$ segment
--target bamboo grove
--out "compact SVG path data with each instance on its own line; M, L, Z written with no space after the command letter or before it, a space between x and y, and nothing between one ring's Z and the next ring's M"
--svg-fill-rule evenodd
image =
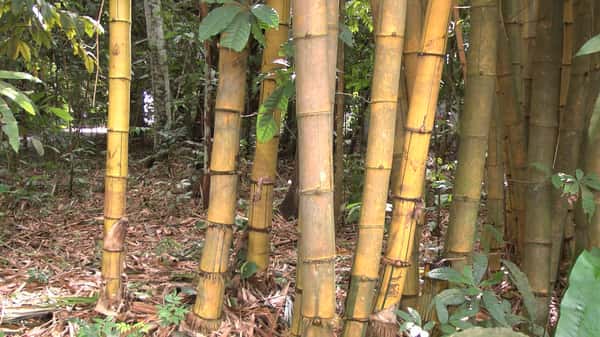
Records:
M398 325L395 309L411 307L426 311L432 289L443 290L448 284L422 288L431 281L420 266L420 237L427 219L428 173L436 156L429 151L442 107L438 103L449 56L450 27L458 27L451 13L459 8L469 13L468 45L463 66L464 101L458 115L458 146L449 217L439 264L461 272L473 263L475 252L488 251L490 273L502 269L501 259L516 261L527 277L536 301L536 323L545 328L561 263L570 263L581 251L600 246L600 211L588 212L600 203L600 190L592 176L600 174L600 140L594 110L600 89L600 55L575 55L587 41L600 33L600 0L476 0L455 2L451 0L370 0L374 56L367 117L368 125L360 213L351 269L342 311L336 310L339 274L336 270L336 230L345 226L341 206L344 180L343 139L345 116L344 94L345 51L351 48L341 39L347 0L266 0L264 8L247 1L206 1L213 12L221 11L222 17L204 16L204 42L218 36L218 84L214 106L208 173L210 186L203 248L195 281L196 299L183 325L190 331L212 333L221 326L229 281L232 276L230 251L236 230L236 218L241 181L239 161L241 123L248 110L249 60L260 50L259 105L272 107L259 110L259 118L269 118L273 131L268 139L256 142L249 181L247 241L247 259L258 271L249 281L257 285L268 285L275 197L281 124L292 117L297 125L297 155L298 235L293 312L289 333L294 336L394 336ZM131 0L111 0L109 6L109 82L102 273L103 287L96 310L108 315L117 314L126 299L123 277L127 226L136 220L126 213L131 59ZM581 193L570 192L566 198L563 188L573 182L564 177L577 179ZM257 30L265 29L261 49L254 40ZM281 52L288 43L294 51L290 54ZM262 25L275 14L277 20ZM169 123L176 117L169 111ZM294 104L286 104L295 95Z

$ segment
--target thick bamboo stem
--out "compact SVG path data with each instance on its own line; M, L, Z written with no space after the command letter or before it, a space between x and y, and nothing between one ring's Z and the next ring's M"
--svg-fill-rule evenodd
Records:
M395 124L398 100L398 85L400 76L402 53L404 45L404 36L406 13L406 0L380 0L379 9L373 10L380 15L375 21L375 58L372 84L370 125L365 166L365 182L363 192L357 247L351 274L351 279L346 304L346 318L343 335L347 337L354 336L360 337L364 336L373 305L375 286L378 280L380 253L382 248L389 181L393 156Z
M405 126L404 147L399 177L393 192L394 196L394 209L387 248L383 259L384 267L374 311L392 310L399 301L402 295L410 255L413 251L414 235L416 228L416 221L424 208L422 201L427 156L434 120L445 53L448 22L450 16L452 0L431 0L428 4L423 31L423 35L413 90Z
M126 213L126 197L128 170L128 147L131 71L131 0L111 0L109 5L109 95L107 133L107 152L105 182L104 219L104 237L103 241L102 272L103 286L97 307L98 312L110 313L116 311L123 298L122 276L124 264L124 238L126 233L127 221L123 218Z
M591 57L586 56L573 58L570 69L570 78L566 96L563 89L567 85L564 81L564 76L568 75L563 71L561 75L561 106L557 155L555 161L554 171L574 174L580 162L580 157L586 120L585 101L591 80L589 73L591 69ZM571 3L572 9L565 8L565 29L567 28L566 23L576 15L577 19L572 26L572 42L570 42L566 31L562 32L564 36L563 53L563 64L593 35L593 13L590 9L593 5L591 0L576 0L565 2L565 6ZM552 233L553 237L551 269L551 280L555 282L558 269L567 217L570 207L568 202L561 196L561 192L555 189L553 193L553 210Z
M520 0L521 5L519 10L521 11L521 29L522 47L520 48L521 64L521 75L523 82L522 87L521 108L525 117L526 121L528 121L530 117L531 105L531 100L533 73L532 69L534 53L536 49L536 43L538 19L538 14L540 6L540 0Z
M327 94L332 88L330 72L328 40L328 18L327 1L321 0L307 1L295 0L293 32L296 50L296 74L297 105L296 110L299 141L299 225L301 229L300 260L299 266L303 280L302 304L301 311L303 319L302 336L333 336L333 327L335 319L335 275L334 271L335 249L335 230L333 208L333 164L332 95Z
M463 266L469 262L473 249L476 231L482 184L485 170L485 160L488 143L488 134L495 103L496 66L497 58L498 9L496 0L473 0L471 11L471 47L468 54L468 62L469 66L464 108L460 116L460 144L458 152L458 165L454 185L454 195L451 209L445 248L447 256L453 260L452 265L462 271Z
M528 160L529 164L529 185L526 202L527 208L526 223L524 235L524 249L523 270L528 277L537 300L537 322L541 325L545 325L548 312L548 301L550 294L550 281L551 273L550 269L552 238L552 186L547 172L553 167L556 143L558 132L561 59L562 51L562 17L563 5L561 0L552 0L544 3L540 8L535 51L533 63L533 76L530 119L529 126Z
M219 81L215 106L214 142L212 148L210 168L210 198L207 218L208 224L203 252L200 261L196 300L188 318L187 322L194 331L209 332L215 330L219 327L221 318L225 287L225 274L227 270L229 259L229 252L233 237L233 227L235 223L238 177L236 161L239 150L240 125L241 113L244 109L246 87L247 49L239 53L221 46L219 50Z
M488 266L491 271L500 271L502 254L504 249L505 218L504 187L505 168L504 155L505 153L503 128L499 108L495 98L495 104L494 105L488 140L488 152L486 162L486 170L487 178L486 182L487 196L488 224L491 228L484 228L483 242L489 246L489 261Z
M248 233L248 249L247 260L256 264L259 271L265 271L269 264L270 242L270 232L273 214L273 189L276 177L277 158L279 141L279 131L271 139L265 142L257 142L254 158L251 177L252 184L250 198ZM279 26L278 30L270 29L265 32L265 47L263 52L261 72L266 75L261 83L260 100L261 105L269 97L277 87L275 71L282 66L274 61L280 58L279 53L281 45L288 40L290 4L289 0L269 0L266 4L276 10L279 15ZM275 109L272 113L276 125L281 125L281 111Z

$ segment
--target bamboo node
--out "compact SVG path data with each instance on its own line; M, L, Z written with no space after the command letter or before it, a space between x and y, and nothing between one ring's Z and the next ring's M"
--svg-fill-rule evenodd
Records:
M229 224L219 223L211 221L209 221L206 227L209 228L214 228L226 230L228 229L233 230L234 226L234 224Z
M266 234L270 233L271 229L271 226L266 227L262 228L256 227L248 226L248 231L253 232L267 233Z
M421 202L422 198L410 198L397 195L392 195L392 199L394 200L412 202L417 203Z
M238 171L236 170L226 171L222 171L209 169L208 171L208 175L237 175L238 173Z
M265 185L273 185L274 181L269 177L260 177L257 182L251 181L256 184L256 192L255 192L252 200L257 203L261 198L262 190L262 186Z
M384 256L382 258L382 263L388 265L390 265L394 267L403 268L407 268L411 266L411 264L409 261L405 261L400 259L395 259Z

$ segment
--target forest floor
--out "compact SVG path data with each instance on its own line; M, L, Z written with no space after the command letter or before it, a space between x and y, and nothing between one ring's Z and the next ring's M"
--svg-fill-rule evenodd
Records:
M100 268L102 231L104 154L100 143L75 159L72 174L68 156L39 158L34 155L22 160L16 173L11 173L0 163L0 184L17 187L0 194L0 334L27 336L75 336L78 319L90 322L101 316L94 311L94 303L101 283ZM151 326L151 334L155 336L177 336L176 327L160 327L156 306L162 304L166 295L175 290L179 292L184 304L193 304L195 277L204 237L205 219L200 200L189 190L190 178L193 173L194 149L188 149L164 161L158 161L149 169L140 162L148 152L131 150L127 214L129 219L126 264L127 304L118 320L125 322L143 322ZM272 235L273 250L267 288L261 281L258 287L240 277L240 267L244 260L246 206L240 202L230 267L230 282L227 289L224 322L217 335L282 336L291 319L296 259L296 223L275 216ZM352 249L356 234L352 225L337 233L338 306L342 304L349 276ZM283 198L292 168L280 164L282 171L276 190L276 200ZM240 200L247 200L249 181L245 174L242 178ZM249 162L241 162L240 172L250 172Z

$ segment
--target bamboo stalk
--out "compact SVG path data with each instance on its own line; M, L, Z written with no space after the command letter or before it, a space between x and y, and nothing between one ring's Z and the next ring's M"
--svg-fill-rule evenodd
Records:
M363 192L357 247L352 269L348 295L346 299L345 322L343 336L365 336L367 324L373 305L373 296L376 283L378 279L380 254L382 248L388 189L393 157L395 124L398 100L398 86L400 75L406 17L406 0L380 0L379 9L373 10L380 15L375 21L375 56L370 110L370 137L368 137L367 153L365 165L365 181Z
M497 59L498 9L496 0L473 0L471 10L471 45L468 56L469 69L465 95L465 102L463 110L460 116L460 145L458 151L458 164L455 178L453 200L450 210L450 220L445 244L446 256L452 259L453 266L461 271L470 260L474 244L481 193L481 188L485 170L485 160L488 143L488 133L493 113L495 92Z
M104 231L102 265L102 272L103 286L96 310L106 314L115 314L118 310L123 299L122 275L124 267L124 239L127 227L126 210L126 197L128 170L128 144L130 101L131 69L131 0L111 0L109 4L109 84L107 136L107 152L105 182L104 219Z
M270 242L270 232L273 214L273 188L275 183L279 141L279 131L271 139L265 142L257 142L254 158L251 177L252 182L248 222L248 249L247 260L257 265L258 271L265 271L269 264ZM260 100L260 105L269 97L277 87L275 71L283 66L273 62L280 58L279 53L281 45L288 40L290 4L289 0L268 0L266 4L276 10L279 15L279 30L270 29L265 32L265 47L263 52L261 72L266 75L261 83ZM272 112L274 121L278 127L281 123L281 112L278 108Z
M497 82L497 95L507 142L507 175L510 205L510 211L507 215L507 239L513 244L518 256L523 250L523 235L525 220L525 205L527 173L527 126L523 110L519 107L517 87L514 82L521 83L520 79L514 73L514 57L511 53L512 48L519 47L514 42L514 37L499 34L498 39ZM512 13L504 8L504 19ZM511 67L511 56L513 60Z
M397 188L394 188L394 209L387 248L383 259L384 267L374 312L391 311L401 298L410 255L413 250L414 234L416 227L416 221L423 210L422 198L428 149L433 126L445 51L449 17L450 17L452 0L431 0L428 4L423 27L422 51L419 56L413 92L407 117L403 144L404 148Z
M533 76L531 104L531 115L529 123L529 141L528 145L529 179L530 183L527 193L526 205L527 209L526 222L524 237L524 249L523 270L528 277L537 301L538 311L537 323L544 326L546 322L548 311L548 301L550 294L550 281L551 273L550 269L552 238L552 187L547 171L553 167L556 141L558 132L560 83L560 70L562 50L562 15L563 5L561 0L546 1L540 8L533 67Z
M301 313L303 318L302 336L333 336L333 327L335 319L335 275L334 271L335 249L335 230L333 209L332 116L332 95L322 93L329 93L332 87L330 73L328 38L328 18L327 1L323 0L306 1L295 0L293 32L296 50L296 76L297 104L296 111L298 127L299 179L299 225L301 229L300 264L303 285Z
M487 196L488 224L493 228L487 228L483 230L483 242L489 244L489 261L488 265L490 271L500 271L502 255L504 249L503 238L505 231L504 176L505 165L504 164L504 136L498 104L496 98L495 100L489 134L488 143L488 151L486 165L487 180L486 182ZM501 240L497 239L499 235Z
M337 78L336 85L334 119L335 134L334 157L334 211L336 224L339 226L344 222L343 212L344 196L344 123L345 115L345 96L344 92L345 88L344 73L345 62L344 58L345 52L345 46L343 43L338 47L337 60L337 67L339 71ZM341 0L339 12L340 14L340 24L344 23L345 0Z
M566 98L564 92L565 83L561 83L561 108L559 128L558 145L554 168L554 172L563 172L574 175L580 161L586 117L585 98L590 85L591 77L587 75L591 69L591 60L589 56L574 58L570 70L570 78ZM574 7L568 11L565 7L565 23L575 15L577 19L572 26L573 41L563 44L563 65L566 58L571 58L575 51L581 47L593 34L593 13L590 9L593 5L591 0L566 1ZM551 280L555 282L558 269L567 217L570 208L569 204L561 195L560 191L554 189L553 194L553 216L552 227L553 239L551 269ZM563 69L561 80L567 75ZM563 32L566 41L568 39L567 32Z
M521 28L522 47L520 48L521 62L521 74L523 82L522 87L522 102L521 107L527 123L530 117L533 73L532 67L533 63L534 53L536 49L536 43L538 19L538 14L540 6L540 0L520 0L521 4L522 19Z
M229 259L229 252L233 237L233 227L235 223L238 178L236 160L239 150L240 125L241 115L245 105L246 79L246 74L248 51L237 52L220 46L219 51L219 80L215 108L214 142L212 148L210 168L210 198L207 218L208 226L206 233L205 244L200 262L197 290L197 296L192 310L188 315L187 322L192 330L205 333L214 331L220 326L225 286L225 274L227 270Z

